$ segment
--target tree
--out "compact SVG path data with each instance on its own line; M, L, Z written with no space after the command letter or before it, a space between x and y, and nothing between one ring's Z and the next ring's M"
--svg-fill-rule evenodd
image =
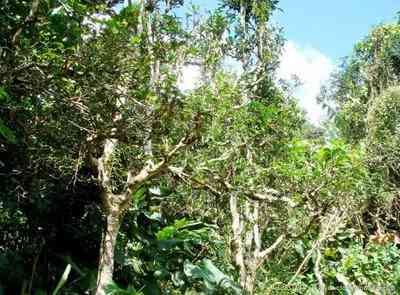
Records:
M367 152L369 156L369 166L373 169L383 169L385 173L396 187L399 185L399 175L400 171L399 154L399 124L400 116L399 112L400 102L400 95L398 87L387 89L383 94L375 98L373 103L368 110L367 123L367 137L366 141L367 147Z
M394 234L389 231L398 227L396 208L398 201L396 190L397 183L398 167L396 156L398 152L396 148L397 140L396 125L398 121L398 95L399 73L398 69L400 32L398 24L384 24L376 27L361 41L356 44L352 53L345 61L341 69L333 75L328 87L323 88L320 97L321 101L326 107L330 108L340 135L349 143L360 151L361 157L360 167L366 177L356 186L365 188L368 197L364 201L360 212L349 214L349 217L361 220L362 227L358 229L354 224L348 225L365 235L369 235L374 232L370 240L371 244L377 237ZM346 277L348 274L341 273L336 279L348 288L353 288ZM360 243L366 244L365 237L358 235L361 242L357 242L350 247L360 247ZM349 199L355 200L355 195ZM348 188L349 193L352 188Z
M328 87L323 88L320 96L320 100L324 105L332 110L340 130L344 137L351 141L358 142L366 137L366 129L365 120L368 110L368 104L388 88L399 84L399 58L400 54L399 40L400 26L397 24L386 24L378 26L371 31L369 35L355 45L353 52L345 61L339 71L333 75Z
M126 8L117 15L100 5L94 4L84 5L74 1L66 3L54 2L50 8L34 0L31 7L20 5L25 10L30 9L25 21L9 27L17 29L9 31L10 40L4 40L5 44L16 49L5 52L2 98L8 95L22 100L33 109L30 130L32 137L27 137L33 155L39 156L35 162L42 167L46 166L64 177L72 176L75 184L82 170L88 169L89 163L93 165L93 177L97 179L107 225L101 246L97 294L104 294L106 285L112 282L115 242L125 209L130 206L134 194L145 183L163 173L168 163L184 147L196 140L197 128L201 121L185 102L175 85L177 73L172 69L176 64L176 57L170 53L184 44L178 21L169 10L180 1L168 3L162 14L158 4L151 1ZM102 24L91 13L97 9L112 18ZM7 3L3 10L8 9L13 13L18 13L19 8ZM7 128L2 127L3 135L11 136ZM39 79L33 83L32 77L37 71ZM50 20L39 18L39 14L48 15ZM22 80L18 90L15 78ZM32 35L26 34L27 28L32 29ZM91 17L86 26L82 23Z
M270 166L273 161L285 160L286 154L285 145L297 134L303 123L303 118L294 100L278 89L273 82L277 61L282 44L280 36L274 29L269 27L268 18L274 7L274 2L246 2L248 10L223 2L228 9L213 15L205 22L208 30L200 33L203 44L210 44L209 37L214 39L212 50L200 55L204 60L205 70L211 69L213 78L192 94L193 98L202 110L206 110L203 127L205 136L199 143L193 156L185 156L185 160L180 166L173 168L173 172L186 182L215 196L220 206L229 212L230 223L227 229L231 236L231 258L239 273L239 283L247 293L252 294L256 285L257 270L267 259L270 254L281 245L285 235L285 221L281 226L273 227L267 221L278 224L279 212L286 212L286 206L280 210L269 207L270 203L282 203L277 196L273 174ZM221 63L227 57L232 58L241 64L243 71L236 77L226 72ZM215 60L207 59L209 52L215 53ZM234 32L231 37L228 32Z
M372 281L358 275L368 276L386 268L399 254L394 248L385 257L384 248L375 249L371 244L388 237L396 243L396 233L381 231L382 226L397 230L396 199L399 181L398 138L399 27L395 24L378 26L359 44L321 97L321 101L334 110L338 131L310 128L290 92L277 85L275 75L283 45L281 30L271 25L270 19L278 4L276 0L223 0L218 10L202 15L195 9L188 14L185 22L176 15L184 1L82 1L70 0L17 2L5 0L1 7L0 48L0 182L2 189L0 203L0 292L25 294L58 292L57 281L67 265L68 283L63 286L65 293L145 293L265 294L278 284L293 285L324 294L341 283L350 291L358 289L353 285ZM195 87L178 88L187 69L200 72ZM356 263L357 269L352 269L347 261L359 258L374 264ZM394 275L378 275L381 280L394 281ZM368 237L374 229L377 233L368 241ZM340 270L333 270L332 265L340 265Z
M75 54L70 66L72 70L71 75L59 81L55 87L62 90L54 98L63 103L58 103L57 109L52 109L53 115L59 116L65 126L71 124L79 134L80 140L75 137L71 143L84 152L92 165L101 191L100 196L106 224L100 248L99 265L96 294L105 294L105 289L112 281L116 239L126 210L130 206L136 193L145 183L165 173L167 166L181 150L195 140L197 131L198 117L190 108L174 85L176 74L171 69L176 61L174 56L163 53L183 45L176 41L180 34L178 22L169 14L169 7L161 14L156 2L150 9L147 2L136 6L129 6L107 22L105 31L98 37L84 44ZM58 125L55 130L61 138L63 125Z
M52 140L53 147L62 149L63 144L48 137L49 133L38 127L46 121L43 116L46 107L45 98L51 95L50 85L64 74L66 61L76 46L80 43L83 33L80 29L86 14L109 10L96 2L58 1L45 2L41 1L2 1L1 9L0 48L0 71L1 105L0 116L3 123L1 141L1 184L4 189L1 196L2 210L1 235L2 253L2 272L1 279L5 286L5 292L14 293L20 292L22 287L28 292L32 292L39 285L50 288L56 278L48 273L58 274L58 262L51 259L51 248L55 237L59 237L60 229L59 217L70 217L69 206L61 207L70 203L65 201L68 197L68 184L70 180L66 174L60 175L58 167L51 166L48 151L45 147L47 142ZM42 275L32 274L32 267L38 269ZM15 266L16 272L9 272L7 266ZM89 242L83 253L91 247ZM82 209L88 203L81 202ZM61 265L62 271L66 265Z

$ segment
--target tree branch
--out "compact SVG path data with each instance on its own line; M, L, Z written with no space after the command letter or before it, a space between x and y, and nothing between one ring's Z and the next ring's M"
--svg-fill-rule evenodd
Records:
M126 183L127 190L127 194L130 195L138 189L143 183L161 172L162 170L173 156L181 149L186 146L186 142L187 136L186 136L181 139L177 145L175 145L173 149L167 153L163 160L162 160L156 164L152 164L149 162L137 175L131 170L129 171Z
M335 235L340 225L343 215L339 210L335 210L334 213L327 217L328 221L324 224L321 221L321 225L323 224L323 228L320 228L320 235L318 239L314 242L312 248L310 249L294 275L287 284L291 285L300 273L305 264L308 262L311 257L312 253L316 250L320 251L320 248L326 239Z
M112 189L111 188L111 181L112 167L110 166L112 157L118 143L119 142L115 139L106 139L104 145L103 154L101 158L97 159L98 177L104 191L111 193Z
M242 237L243 225L240 221L240 214L238 210L237 197L236 193L232 193L230 197L230 208L232 220L232 229L233 233L232 242L232 251L234 261L240 272L241 279L245 278L246 270L243 254L244 254L243 244Z
M222 193L208 183L191 176L183 172L183 168L173 167L174 166L169 166L168 168L170 172L171 172L180 178L187 183L194 183L207 189L213 194L218 197L222 196Z
M269 254L271 254L283 241L285 237L285 234L280 235L270 247L266 249L261 252L260 253L258 258L260 259L259 265L260 264L261 264Z
M39 7L40 0L33 0L32 3L32 5L29 14L21 25L17 30L13 36L12 41L12 47L15 47L19 42L20 36L22 32L24 27L28 24L32 22L36 19L36 15Z
M320 262L322 257L320 249L316 249L316 254L317 256L314 267L314 273L316 277L318 283L320 295L325 295L326 293L325 283L324 282L323 277L320 270Z

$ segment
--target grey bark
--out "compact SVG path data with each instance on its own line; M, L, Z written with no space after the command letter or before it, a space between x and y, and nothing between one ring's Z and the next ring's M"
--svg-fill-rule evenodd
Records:
M107 286L112 282L112 278L114 269L114 251L119 230L121 221L121 216L120 212L116 211L108 214L106 218L106 228L103 233L102 238L100 249L98 274L96 290L95 295L105 295Z
M99 256L99 264L96 289L94 295L105 295L106 287L112 282L112 278L114 267L114 254L117 237L124 213L129 206L132 196L145 182L161 173L164 168L172 157L182 148L186 146L186 141L187 137L183 137L164 157L164 159L155 164L151 162L147 162L144 168L137 173L133 171L128 171L125 190L120 194L114 194L111 190L111 178L112 168L110 165L110 160L118 142L112 138L105 141L103 153L102 157L98 159L92 159L92 162L96 164L98 171L98 181L103 190L101 197L103 203L103 207L106 217L106 227L102 238Z
M241 211L238 202L238 196L236 193L232 193L230 197L230 210L232 221L232 229L233 233L231 242L232 246L232 259L239 271L239 285L245 290L247 294L253 294L255 286L257 270L265 261L270 253L272 253L281 244L284 239L284 235L279 236L272 245L262 251L261 231L259 221L260 201L255 201L245 200Z

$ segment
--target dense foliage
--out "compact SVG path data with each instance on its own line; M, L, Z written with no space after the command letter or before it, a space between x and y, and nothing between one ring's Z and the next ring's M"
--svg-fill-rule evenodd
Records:
M356 45L353 53L321 92L320 100L331 112L333 120L322 129L310 126L293 96L277 84L276 74L283 45L282 32L271 24L270 18L280 4L274 0L222 0L218 9L203 15L193 6L184 17L183 1L158 0L120 1L35 0L17 1L2 0L0 8L0 278L0 294L278 294L395 294L400 292L399 237L400 158L400 24L379 25L363 40ZM197 71L200 76L193 87L182 86L186 69Z

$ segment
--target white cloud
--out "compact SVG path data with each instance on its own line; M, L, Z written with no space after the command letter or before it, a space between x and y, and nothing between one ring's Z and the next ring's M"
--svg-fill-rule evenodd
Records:
M200 66L196 65L186 65L182 68L180 77L178 82L178 86L181 91L185 91L192 90L196 87L201 80L201 75L202 75Z
M240 76L243 72L243 68L241 62L236 59L233 58L228 56L229 57L225 57L222 62L222 66L224 69L225 70L236 75L236 76Z
M91 32L87 34L83 35L83 40L87 40L101 33L106 27L105 23L104 22L112 18L110 17L112 16L108 15L99 13L96 13L85 17L82 24L86 25L90 28Z
M316 99L321 87L327 80L335 67L331 59L326 56L318 50L312 47L302 47L291 41L286 41L281 59L281 63L277 73L278 79L291 80L294 75L298 77L302 84L296 90L294 94L299 100L300 106L306 110L309 120L315 124L319 124L324 117L324 112L320 105L317 104ZM194 89L200 83L202 74L200 66L194 65L187 65L182 68L178 86L182 91L186 91ZM241 63L231 58L227 58L222 62L225 69L239 76L242 72Z
M316 99L322 85L329 77L330 73L334 70L334 65L331 59L330 59L318 50L312 47L302 47L291 41L287 41L285 45L281 60L280 68L278 70L278 78L288 80L295 75L299 78L302 83L296 90L294 94L299 100L301 106L306 110L308 117L313 124L318 124L324 116L324 112L319 104L317 104Z

